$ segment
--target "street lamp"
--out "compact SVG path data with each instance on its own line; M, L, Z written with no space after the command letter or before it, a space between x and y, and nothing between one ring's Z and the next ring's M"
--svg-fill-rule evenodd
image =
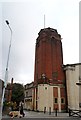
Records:
M2 120L2 116L3 104L4 99L5 89L7 85L8 75L8 70L9 60L11 47L12 37L12 30L9 24L8 20L5 21L9 28L11 33L10 40L9 48L8 53L7 61L5 74L4 85L3 91L2 94L1 107L1 114L0 112L1 115L0 116Z

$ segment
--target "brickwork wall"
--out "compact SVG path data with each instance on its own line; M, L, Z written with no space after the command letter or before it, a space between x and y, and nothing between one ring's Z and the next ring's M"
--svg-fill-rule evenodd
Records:
M58 39L59 34L55 31L52 31L51 29L45 29L47 30L42 30L40 33L39 31L39 35L37 39L36 45L35 62L35 71L34 82L35 82L39 81L37 80L40 79L42 74L45 74L48 79L51 80L52 80L53 84L54 82L57 83L63 83L65 79L64 72L62 67L63 63L63 59L62 46L61 38L60 36L58 41L57 37ZM54 38L55 35L57 38Z

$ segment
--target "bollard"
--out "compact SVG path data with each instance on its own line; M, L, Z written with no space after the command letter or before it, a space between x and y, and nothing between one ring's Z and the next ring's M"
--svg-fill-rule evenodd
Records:
M71 110L69 108L69 118L71 115Z
M57 116L57 107L55 110L55 116Z
M46 107L44 107L44 115L46 112Z
M51 107L49 107L49 115L51 115Z

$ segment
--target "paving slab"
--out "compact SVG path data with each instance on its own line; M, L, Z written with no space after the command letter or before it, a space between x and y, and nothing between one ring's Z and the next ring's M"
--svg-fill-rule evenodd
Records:
M50 116L48 112L45 113L45 114L42 112L26 111L24 111L25 115L25 117L23 118L17 118L19 117L11 118L11 117L7 115L3 116L3 119L1 120L36 120L34 119L38 120L36 119L41 120L41 119L44 120L55 120L53 119L58 120L60 120L58 119L63 120L81 120L81 118L77 117L69 117L69 114L67 113L57 113L57 116L55 116L55 113L51 113Z

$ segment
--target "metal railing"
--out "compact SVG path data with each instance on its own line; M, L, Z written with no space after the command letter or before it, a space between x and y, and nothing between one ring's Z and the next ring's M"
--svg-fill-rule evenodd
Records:
M75 110L69 109L69 116L77 117L81 117L81 110Z

